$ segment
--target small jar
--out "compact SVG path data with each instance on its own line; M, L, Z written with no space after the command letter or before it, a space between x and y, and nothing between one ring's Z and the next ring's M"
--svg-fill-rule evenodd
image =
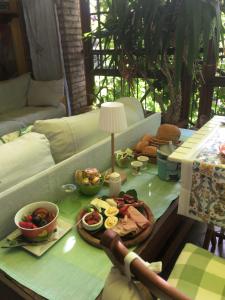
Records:
M121 190L121 177L119 173L115 172L114 172L110 174L109 181L109 196L113 196L116 197L118 196Z

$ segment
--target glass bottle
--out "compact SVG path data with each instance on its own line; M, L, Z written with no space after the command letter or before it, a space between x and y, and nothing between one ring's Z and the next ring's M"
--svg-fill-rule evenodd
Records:
M117 197L119 194L121 190L121 177L119 173L115 172L114 172L110 174L109 181L109 196L110 196L113 197L111 196Z

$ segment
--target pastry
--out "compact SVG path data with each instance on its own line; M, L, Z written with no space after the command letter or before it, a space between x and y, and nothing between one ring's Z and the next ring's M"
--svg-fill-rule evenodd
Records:
M146 155L156 157L157 153L157 147L153 146L147 146L143 149L142 153Z
M150 144L146 141L139 141L135 147L135 151L138 152L142 152L145 147L149 145Z
M147 141L149 144L152 140L152 136L150 134L146 134L142 137L142 141Z

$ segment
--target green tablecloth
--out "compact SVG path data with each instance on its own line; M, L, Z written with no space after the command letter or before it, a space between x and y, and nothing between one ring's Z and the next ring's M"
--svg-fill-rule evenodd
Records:
M103 251L87 244L79 235L75 229L73 229L59 241L47 252L42 257L38 258L22 249L4 249L0 248L0 269L16 280L21 284L29 288L48 299L61 300L73 299L86 300L94 300L100 292L104 284L104 281L111 267L111 263ZM123 186L124 191L133 188L137 190L139 198L147 203L151 209L156 219L160 217L165 211L173 200L178 196L179 190L179 183L168 182L162 181L158 178L156 166L152 166L139 176L134 176L130 174L131 170L128 170L128 180ZM75 217L79 210L88 203L94 197L85 197L76 192L66 197L59 204L61 216L69 220L74 223ZM107 194L107 188L101 189L101 195Z

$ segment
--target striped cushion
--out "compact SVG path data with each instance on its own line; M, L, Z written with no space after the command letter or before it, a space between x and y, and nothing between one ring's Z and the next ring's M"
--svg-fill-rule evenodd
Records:
M178 259L172 272L169 278L168 282L186 295L192 299L199 300L225 300L225 259L218 257L203 249L191 244L186 244Z

